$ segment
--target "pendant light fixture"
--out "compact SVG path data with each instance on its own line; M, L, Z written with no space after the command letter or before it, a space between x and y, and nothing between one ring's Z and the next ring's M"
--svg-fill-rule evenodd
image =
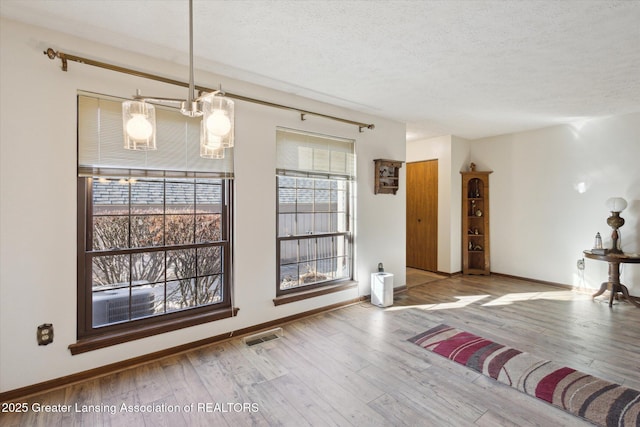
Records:
M124 148L132 150L156 150L156 130L155 110L154 106L143 101L126 101L122 103L123 120Z
M206 158L219 159L224 158L224 149L234 147L234 103L229 99L215 93L211 93L201 97L200 101L203 114L203 119L201 124L200 143L200 156Z
M132 150L156 150L156 136L155 107L148 102L175 104L180 104L180 110L183 115L190 117L202 117L200 136L200 157L214 159L224 159L224 150L234 146L234 102L226 97L221 89L195 97L195 92L193 62L193 0L189 0L189 91L187 100L181 99L141 96L139 90L132 100L123 102L122 106L123 116L124 148Z

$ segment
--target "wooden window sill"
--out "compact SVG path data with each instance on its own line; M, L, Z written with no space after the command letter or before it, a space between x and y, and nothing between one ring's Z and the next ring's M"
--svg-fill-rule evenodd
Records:
M160 334L205 323L232 317L236 316L239 309L222 308L217 310L199 314L161 321L151 324L142 325L121 331L115 331L80 339L68 347L72 355L75 355L123 343Z
M358 282L351 280L306 290L302 290L279 296L273 299L273 302L275 306L281 305L312 298L323 295L355 288L358 286Z

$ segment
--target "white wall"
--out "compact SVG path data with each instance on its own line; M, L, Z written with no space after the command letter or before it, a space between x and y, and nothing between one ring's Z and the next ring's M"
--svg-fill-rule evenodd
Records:
M561 125L532 131L471 141L471 157L481 169L493 170L490 180L491 192L491 271L596 289L607 277L607 263L587 259L584 278L576 267L576 261L582 257L582 250L592 248L596 231L602 234L605 245L610 244L611 228L605 223L609 213L604 204L609 197L622 196L629 202L629 207L621 215L627 222L620 230L624 252L640 253L640 113L599 119L573 125ZM626 264L623 269L622 280L634 295L640 295L640 265Z
M452 136L451 153L451 210L450 214L451 220L451 244L450 248L451 258L451 262L450 273L458 273L462 271L462 230L461 226L462 216L462 177L460 171L469 171L470 155L470 142L460 137Z
M221 84L230 92L375 124L375 130L359 133L357 127L310 116L303 123L295 113L242 102L236 102L235 195L235 305L240 308L238 316L74 356L66 349L76 338L76 94L80 90L130 97L138 87L143 93L185 98L187 90L72 62L67 73L60 71L60 60L50 61L41 52L48 47L183 80L187 78L187 69L170 63L142 57L91 43L66 35L2 19L0 38L2 57L0 72L1 103L0 114L0 391L10 390L321 307L369 294L369 273L375 270L378 262L384 262L386 270L395 273L395 286L405 285L405 193L403 168L400 190L396 196L373 196L373 158L405 159L405 125L202 72L196 72L196 83L211 87ZM275 126L282 126L356 139L357 165L357 276L359 288L275 307L272 300L275 296ZM47 346L38 346L35 338L36 326L45 322L54 324L55 342Z
M627 221L621 229L623 251L640 254L640 113L593 120L573 125L561 125L532 131L470 141L453 136L446 136L407 143L407 162L413 162L431 159L439 159L438 270L445 272L459 272L461 268L460 246L461 234L460 171L467 170L470 161L475 161L479 170L493 170L490 177L491 195L491 270L495 272L566 284L581 288L597 289L607 276L607 263L587 259L585 272L580 272L576 266L577 259L583 258L582 250L592 248L595 232L601 232L605 245L610 244L611 229L606 225L607 211L603 203L610 197L622 196L630 203L621 216ZM640 265L627 264L622 267L622 280L634 295L640 295ZM584 185L584 192L577 191Z

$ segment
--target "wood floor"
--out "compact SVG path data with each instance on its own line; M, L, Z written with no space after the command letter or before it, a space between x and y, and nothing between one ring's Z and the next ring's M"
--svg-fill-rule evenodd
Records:
M502 277L454 277L419 285L396 297L394 306L384 309L363 302L285 325L283 338L248 347L238 338L97 379L26 399L27 405L71 405L73 413L60 414L51 412L0 415L0 426L212 426L252 426L256 425L315 426L580 426L589 424L564 412L409 343L407 339L442 322L605 379L640 390L640 309L622 301L610 309L605 295L601 302L593 302L589 296L561 288ZM156 413L122 412L123 406L157 405ZM116 413L76 412L75 404L110 409L113 404ZM192 404L194 411L187 413L183 408ZM168 412L177 405L180 412Z
M408 288L416 286L421 285L434 281L443 279L447 276L441 274L435 273L429 271L412 268L406 267L406 285Z

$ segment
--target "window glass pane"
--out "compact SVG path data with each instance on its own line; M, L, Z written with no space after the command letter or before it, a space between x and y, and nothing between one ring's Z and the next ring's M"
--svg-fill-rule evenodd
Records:
M338 206L342 206L344 208L345 203L344 202L343 192L339 192L338 190L331 190L330 193L330 198L331 208L330 210L334 212L338 210Z
M345 256L349 255L351 251L349 242L348 241L345 236L336 236L335 238L334 251L334 256Z
M333 226L334 230L331 231L341 232L345 232L349 231L348 225L347 216L345 213L341 212L341 213L332 214L335 216L335 226Z
M322 233L330 231L330 214L325 212L320 213L315 213L313 222L314 230L313 228L314 233Z
M283 253L287 250L292 253L293 248L292 244L297 241L281 241L281 265L280 270L281 278L280 289L282 290L311 285L331 280L351 278L350 263L350 247L347 235L326 237L303 239L297 240L300 257L296 269L294 265L284 263ZM293 279L297 269L297 280ZM290 257L287 261L292 261Z
M315 181L315 188L318 189L329 189L331 184L331 180L320 180L320 179Z
M338 232L338 222L337 224L338 217L336 213L330 213L328 214L327 214L329 219L328 232Z
M317 239L317 258L320 259L329 258L335 255L335 247L336 237L325 237Z
M186 308L196 306L196 287L195 285L196 281L194 277L190 279L174 280L167 283L167 287L166 310L167 312L185 309Z
M109 288L129 286L130 276L130 267L129 263L130 257L127 255L108 255L93 257L92 264L92 286L93 290L104 288Z
M167 181L165 185L165 192L166 214L178 214L193 213L195 206L195 184L192 182L175 182Z
M280 263L283 264L297 263L298 259L298 240L286 240L280 242Z
M167 245L186 244L194 243L195 221L194 215L165 215L165 227L166 243Z
M134 214L162 214L164 210L164 183L161 181L137 181L131 184L131 212Z
M179 279L195 277L196 257L196 248L192 249L186 249L167 251L167 280Z
M278 236L291 236L296 234L296 225L295 221L296 215L294 214L283 214L279 214L278 227Z
M321 211L325 211L323 212L329 211L330 201L330 190L316 190L314 195L315 209L316 212Z
M165 263L165 252L148 252L144 253L135 253L131 255L131 277L133 285L138 285L149 284L164 281Z
M106 215L129 214L129 187L127 179L121 181L112 179L96 178L92 178L93 215Z
M300 188L313 188L314 186L314 181L313 179L301 178L297 178L297 187Z
M131 297L130 318L135 319L154 315L156 310L156 294L154 289L146 284L142 286L131 286Z
M196 243L216 242L222 240L222 231L221 214L207 214L205 215L196 215L196 234L195 239Z
M288 188L279 188L279 212L295 212L296 208L296 190Z
M314 284L320 282L325 281L331 278L317 270L317 265L316 261L310 261L305 263L300 263L298 268L299 270L299 281L301 286Z
M222 208L222 193L220 184L210 184L198 183L196 186L196 213L220 213Z
M296 184L296 178L284 176L278 176L278 186L280 187L295 188Z
M126 216L94 216L93 221L93 235L92 250L99 250L120 249L128 247L129 227L129 218Z
M222 275L208 275L210 276L200 277L197 280L197 284L198 294L197 298L200 305L217 303L222 301L223 297L223 281Z
M280 285L280 289L284 290L296 287L298 286L298 264L289 264L285 265L280 265L280 278L281 280Z
M322 259L317 261L317 265L318 273L330 280L340 277L336 275L336 269L337 263L336 259L329 258L331 259Z
M309 213L300 213L296 215L297 221L296 234L299 235L311 234L313 231L313 214Z
M154 314L162 314L166 311L165 298L165 282L160 282L162 283L157 283L150 285L150 289L152 289L154 294Z
M158 246L164 244L164 219L163 215L133 215L131 218L131 247L141 247Z
M308 261L316 259L316 239L299 239L299 261Z
M196 249L197 257L197 275L202 276L222 273L223 269L222 247L206 247Z
M338 257L336 260L337 263L336 268L336 278L347 278L351 277L350 264L349 258L347 257Z
M296 197L297 197L297 210L300 212L312 212L314 208L313 201L314 203L314 191L311 189L298 189Z

